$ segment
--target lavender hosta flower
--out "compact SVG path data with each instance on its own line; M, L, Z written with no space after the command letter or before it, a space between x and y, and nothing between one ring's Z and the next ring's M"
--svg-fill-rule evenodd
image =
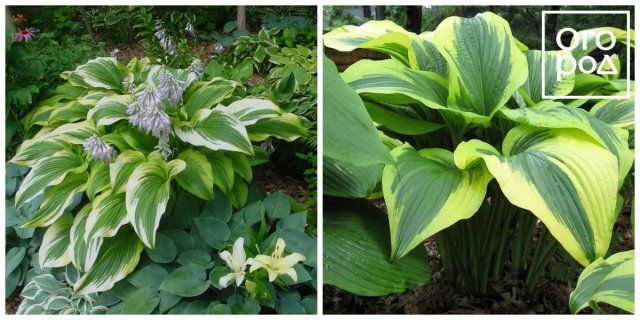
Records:
M195 74L198 80L201 80L204 74L204 66L201 60L199 59L194 59L190 65L187 69L189 71Z
M154 106L150 107L143 107L139 113L140 117L138 127L148 133L150 133L154 136L160 138L164 138L168 137L170 130L171 124L169 115L165 113L162 106Z
M110 146L100 138L94 135L95 136L90 137L83 142L83 147L86 153L90 155L93 158L101 161L105 163L110 163L115 159L116 155L116 151Z
M128 91L130 93L134 93L135 91L135 86L131 75L124 77L122 84L124 89Z
M266 151L267 153L271 155L272 154L275 152L275 148L273 145L271 140L267 139L260 144L260 147Z
M132 125L137 127L140 126L141 120L141 112L142 106L139 101L135 101L133 102L127 106L126 111L129 116L129 121Z
M161 107L162 105L162 101L163 97L159 90L155 88L151 87L147 87L142 91L135 94L137 99L142 105L143 108L156 107L156 106Z
M198 37L197 36L194 27L191 22L187 22L185 29L185 30L188 34L194 38Z
M164 137L160 137L158 145L153 149L159 152L164 160L168 160L168 159L173 153L173 152L169 145L168 140L168 136Z
M185 83L179 80L169 72L165 70L162 70L157 77L158 81L158 91L160 92L161 96L169 100L172 104L176 105L182 103L182 95L184 91Z
M156 23L155 28L156 30L155 35L159 41L160 45L163 49L166 52L171 55L175 55L175 46L171 37L169 36L160 23Z

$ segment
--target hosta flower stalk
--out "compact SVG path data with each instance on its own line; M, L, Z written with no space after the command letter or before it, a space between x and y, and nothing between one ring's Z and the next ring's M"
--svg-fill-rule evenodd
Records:
M113 161L117 153L115 150L100 138L94 135L95 136L90 137L82 144L85 152L93 158L101 161L105 163L109 163Z

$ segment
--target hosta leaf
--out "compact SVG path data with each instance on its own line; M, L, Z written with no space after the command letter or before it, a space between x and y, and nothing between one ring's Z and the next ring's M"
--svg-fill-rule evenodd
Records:
M634 252L631 250L615 254L606 259L600 258L595 261L585 268L578 280L576 288L571 294L569 300L569 308L574 315L588 306L590 302L604 302L624 310L630 313L634 313Z
M243 154L235 153L228 153L226 156L230 158L233 165L234 172L243 179L249 183L252 179L252 171L251 164L247 156Z
M357 167L324 156L323 161L323 194L347 198L366 198L373 192L376 186L381 181L383 164L375 164L363 167Z
M96 161L91 164L89 178L87 184L86 193L89 199L89 200L93 201L95 195L101 192L110 187L110 178L109 165L100 161Z
M453 154L447 150L434 148L417 151L410 146L405 144L394 149L391 153L395 160L394 164L385 166L382 177L382 188L389 215L389 220L391 239L391 259L401 258L429 237L460 220L469 218L478 210L484 199L487 185L492 178L484 166L480 164L461 170L455 166Z
M74 123L70 123L62 125L56 128L42 137L42 140L46 140L49 141L54 139L58 140L62 140L68 143L75 144L82 144L85 140L94 135L98 134L96 127L92 120L86 120L86 121Z
M213 180L216 186L221 189L222 193L228 194L231 190L233 186L234 182L234 168L232 160L228 157L221 153L212 153L207 155L208 160L212 167L213 173Z
M597 118L604 122L616 127L629 130L634 130L634 113L635 93L631 99L623 100L619 99L607 100L601 100L593 106L589 112Z
M185 98L183 110L190 116L193 116L199 109L210 109L232 94L235 88L235 81L219 80L201 87L196 90L192 93L189 92L185 94Z
M88 272L83 275L74 286L75 295L80 295L87 294L109 290L118 281L124 278L135 269L139 261L143 245L131 228L123 228L117 236L105 239L101 250L96 261Z
M85 172L77 174L73 173L68 174L62 182L48 189L45 193L44 200L39 209L29 216L29 219L21 227L42 227L47 226L53 223L63 214L65 209L72 203L74 198L77 193L81 192L85 189L88 178L88 174Z
M178 295L184 297L192 297L197 296L205 292L209 286L209 284L206 280L206 271L201 265L189 264L191 265L182 266L176 269L167 276L162 282L160 288L163 291Z
M227 195L229 198L234 208L239 209L243 208L246 203L248 195L248 187L245 181L235 176L235 181L230 193Z
M29 173L25 178L16 194L15 199L16 208L20 207L27 202L44 192L45 188L52 185L60 184L68 173L78 173L86 170L87 164L82 157L70 151L63 150L57 152L50 157L42 159L34 165Z
M230 104L226 108L226 110L234 115L246 126L254 124L260 119L276 117L280 115L282 110L275 105L272 101L264 99L248 98L236 101Z
M284 113L276 117L264 118L251 125L247 126L247 130L250 138L253 141L262 141L271 136L290 142L300 137L308 135L308 132L301 120L298 116L292 113Z
M59 218L48 228L43 237L41 246L38 253L40 268L51 268L66 266L71 260L70 256L67 249L70 242L70 230L73 223L73 216L65 215Z
M382 102L402 105L419 103L434 109L445 109L447 98L447 82L440 75L430 72L410 69L395 60L361 60L351 66L342 74L342 78L360 95ZM477 115L470 113L470 117Z
M522 86L528 97L534 103L542 102L542 83L544 80L545 86L545 96L565 96L570 94L573 89L574 83L574 73L567 75L562 75L561 80L557 81L556 72L557 65L561 52L545 51L545 79L542 79L542 52L538 50L529 50L524 53L527 59L529 76ZM567 69L566 65L570 61L565 59L563 62L563 70Z
M96 103L95 107L90 110L86 117L92 119L97 126L113 124L120 120L127 119L129 116L126 111L128 105L132 103L134 99L132 95L117 95L113 96L108 96L101 99Z
M156 231L159 225L161 216L165 211L166 205L170 195L170 185L171 179L185 168L185 162L178 159L169 162L159 159L151 159L138 165L134 170L126 186L126 198L127 218L131 223L142 241L147 247L155 248L155 241Z
M55 139L48 141L39 141L29 144L29 141L25 141L17 153L17 154L9 161L19 165L32 166L38 161L51 156L59 151L70 148L71 144L68 143L61 139Z
M365 109L361 99L342 79L338 73L334 63L324 55L324 106L323 110L324 122L324 155L357 166L364 166L379 163L391 163L392 159L377 133L370 118Z
M114 194L108 190L95 198L90 212L86 221L84 236L86 241L99 237L110 237L115 236L120 227L129 222L127 215L127 211L125 197L125 193L120 193Z
M435 131L443 127L443 125L438 123L428 121L416 118L389 110L379 104L368 101L365 101L364 104L366 109L372 120L387 129L394 132L407 135L421 135Z
M627 34L627 30L611 27L602 27L600 28L596 28L579 31L571 40L571 44L576 46L571 53L576 60L578 60L587 55L597 48L597 42L602 46L606 46L610 43L612 39L607 33L603 33L604 30L612 33L617 41L619 41L626 45L628 42L631 47L635 47L635 33L633 29L631 29L629 34ZM586 50L584 49L584 45L586 45ZM577 41L579 45L575 45ZM600 36L601 32L603 36Z
M447 102L447 108L476 114L482 117L472 121L477 122L488 122L494 113L505 104L514 92L526 81L528 73L527 61L525 56L518 47L506 20L490 12L478 14L472 18L450 17L441 22L433 34L433 41L449 64L449 94Z
M253 150L248 136L247 131L238 118L227 112L222 109L200 109L194 115L191 121L174 124L173 128L177 136L183 141L196 146L203 146L215 151L216 150L238 151L248 154L252 154Z
M324 283L337 286L342 289L362 296L381 296L393 293L397 293L423 285L429 278L431 273L427 259L427 251L422 248L417 248L403 258L393 262L389 262L389 231L385 214L365 201L340 201L335 198L325 202L324 237L323 255Z
M211 200L214 196L214 192L213 188L214 184L214 176L212 167L206 156L198 151L189 149L180 153L177 158L184 161L186 166L185 169L176 176L176 180L184 189L197 196L205 200Z
M510 119L514 121L532 126L547 128L575 128L583 131L597 141L615 155L618 160L619 174L619 183L621 185L626 175L629 171L632 165L634 156L632 151L628 148L628 132L622 129L613 127L601 121L582 109L559 105L555 103L544 103L538 108L503 109L501 112Z
M88 111L90 110L92 106L82 104L77 101L72 101L61 106L51 111L48 121L46 125L54 127L64 123L68 123L86 119Z
M495 177L508 200L515 205L530 211L540 219L564 248L576 261L585 266L605 255L609 246L613 225L617 217L615 210L618 175L617 161L614 155L581 131L573 129L545 129L520 126L509 131L503 143L502 155L489 144L476 140L461 143L455 151L455 160L458 167L465 168L480 159L484 160L491 174Z
M89 271L96 260L104 238L98 237L87 240L86 233L87 232L86 225L89 214L92 208L91 204L87 204L79 211L74 220L70 232L70 242L68 250L72 262L79 271Z
M145 160L145 155L138 151L126 150L121 153L113 163L109 164L110 172L110 180L113 192L114 193L118 193L124 190L129 179L135 168Z
M85 64L77 67L74 71L69 74L69 81L72 85L87 88L100 88L109 90L122 91L122 82L125 76L124 67L114 58L109 58L101 57L89 61Z
M377 21L373 20L367 22L361 26L348 25L337 28L328 33L323 36L324 45L339 51L351 51L359 48L373 50L385 53L409 67L409 50L412 50L409 40L409 33L404 29L391 21Z

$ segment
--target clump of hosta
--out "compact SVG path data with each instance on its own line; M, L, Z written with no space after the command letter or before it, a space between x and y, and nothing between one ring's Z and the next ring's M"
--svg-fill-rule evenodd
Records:
M52 274L44 274L35 277L26 285L21 294L23 299L17 311L18 314L53 314L76 315L81 314L85 315L98 314L105 314L108 309L104 306L98 305L96 301L98 297L96 293L85 295L74 295L73 288L61 281L58 281Z
M240 286L244 279L245 275L245 267L250 266L249 272L253 273L262 268L268 272L269 282L273 282L277 277L285 274L289 276L293 282L297 282L297 274L294 267L297 263L306 261L306 257L299 253L293 253L285 257L284 255L285 245L284 239L278 238L274 249L272 255L258 255L254 258L246 258L246 254L244 248L244 238L240 237L235 241L232 253L223 250L219 255L229 268L231 272L220 278L219 284L222 288L227 287L230 282L235 280L236 286Z
M25 126L33 133L30 139L25 140L11 162L31 168L15 197L15 207L19 208L41 196L42 204L26 221L23 227L47 227L39 255L41 267L61 267L71 264L83 273L74 286L75 294L88 294L107 290L134 270L144 247L157 248L156 233L163 217L171 213L176 195L187 193L206 201L213 199L215 193L227 194L233 207L240 208L245 205L252 176L251 166L268 161L268 154L257 145L270 138L292 141L307 134L300 117L281 109L268 99L260 97L241 98L234 95L239 83L221 78L202 81L203 65L196 59L188 69L177 69L151 64L149 59L133 60L125 66L113 58L97 58L62 75L68 82L56 88L56 95L40 103L25 119ZM80 193L85 193L79 210L65 215L65 210Z

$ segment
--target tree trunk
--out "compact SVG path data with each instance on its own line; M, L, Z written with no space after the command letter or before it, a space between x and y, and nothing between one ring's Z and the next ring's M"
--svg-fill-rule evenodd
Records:
M548 14L550 15L546 15L546 28L547 34L555 33L557 25L557 22L558 14ZM551 6L551 10L554 11L559 11L561 7L562 6Z
M422 6L406 6L407 22L407 29L410 31L418 34L421 33L422 25Z
M369 6L363 6L363 17L367 20L371 20L371 7Z
M84 6L79 6L79 10L81 13L81 17L83 21L88 33L91 35L94 42L96 41L96 35L93 31L91 24L86 14L86 12Z
M385 6L376 6L376 20L385 20L386 18Z
M10 30L12 35L16 32L16 27L13 21L13 19L9 6L6 6L5 9L5 26L7 30Z
M237 6L237 29L241 30L245 30L247 29L246 18L246 6Z

